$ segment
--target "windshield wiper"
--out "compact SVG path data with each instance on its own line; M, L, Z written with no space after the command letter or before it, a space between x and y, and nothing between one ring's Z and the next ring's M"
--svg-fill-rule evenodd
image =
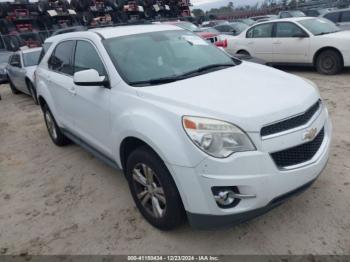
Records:
M154 79L138 81L130 82L129 84L133 86L134 86L155 85L169 83L185 79L198 74L215 69L225 67L230 67L235 65L230 63L226 63L224 64L213 64L205 66L199 68L185 73L180 75Z

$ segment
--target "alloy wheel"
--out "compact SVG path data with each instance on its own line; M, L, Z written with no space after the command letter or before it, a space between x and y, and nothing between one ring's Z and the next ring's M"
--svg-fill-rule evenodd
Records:
M134 168L132 172L132 183L135 189L138 200L147 212L152 216L156 218L161 218L165 215L166 207L166 200L163 188L158 178L156 173L150 167L143 163L138 163Z
M47 110L45 113L45 118L48 130L51 136L54 140L57 140L58 136L57 133L56 126L51 115L49 111Z

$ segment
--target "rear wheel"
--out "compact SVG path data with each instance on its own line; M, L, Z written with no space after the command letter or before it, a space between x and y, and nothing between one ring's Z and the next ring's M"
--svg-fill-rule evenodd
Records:
M46 126L50 136L54 144L55 144L58 146L62 146L66 145L70 143L70 140L62 133L55 120L52 114L47 105L44 105L43 108L44 117Z
M326 50L319 54L316 60L316 67L318 72L322 74L329 75L333 75L339 73L343 68L343 64L342 59L340 55L337 51L333 50Z
M126 168L126 173L130 189L134 200L141 213L150 224L162 230L170 230L178 226L183 222L184 212L181 199L176 186L168 170L162 160L148 147L141 147L133 151L128 158Z

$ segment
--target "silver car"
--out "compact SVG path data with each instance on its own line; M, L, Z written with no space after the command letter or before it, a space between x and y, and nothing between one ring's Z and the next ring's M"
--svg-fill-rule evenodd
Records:
M7 72L6 68L9 60L10 55L11 57L12 52L4 51L0 51L0 84L7 83L8 81Z
M348 9L340 9L332 11L329 12L321 16L335 23L339 27L343 30L350 30L350 8L346 8Z
M38 48L27 49L15 52L11 57L8 64L7 69L8 76L11 90L14 94L18 94L20 92L30 95L33 97L35 103L37 104L36 89L34 83L34 73L38 64L41 51L42 47Z

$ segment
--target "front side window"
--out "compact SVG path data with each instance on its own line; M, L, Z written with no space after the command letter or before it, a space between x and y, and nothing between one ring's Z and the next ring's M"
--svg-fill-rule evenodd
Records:
M341 23L342 22L350 22L350 11L346 11L342 13Z
M157 81L171 78L172 79L186 78L194 76L197 74L202 74L232 66L236 64L228 55L198 36L188 31L182 30L165 31L138 34L112 38L103 41L106 48L114 64L125 81L132 85L142 86L141 81L146 85L151 85Z
M38 65L40 54L41 51L34 51L36 52L31 52L25 53L23 54L23 58L24 66L26 67Z
M277 23L276 26L276 37L281 38L286 38L297 37L301 35L305 35L305 34L301 28L300 28L296 25L292 23L288 23L286 22L284 23Z
M73 51L75 45L75 41L65 41L63 42L58 44L52 54L49 60L48 64L50 69L56 71L69 75L73 75L74 71L72 66L71 59Z
M340 31L340 29L333 23L325 19L319 18L315 19L307 19L299 21L299 23L303 26L315 36L320 35L328 34Z
M247 32L247 38L268 38L272 37L272 35L273 23L267 23L265 24L259 25L254 27Z
M330 13L325 15L324 17L331 21L335 23L338 23L339 22L339 18L340 14L339 12L333 12L335 13Z
M100 76L105 76L106 72L103 64L97 52L93 46L89 42L85 41L77 41L76 50L75 49L74 68L74 72L77 72L89 69L94 69L98 72Z

